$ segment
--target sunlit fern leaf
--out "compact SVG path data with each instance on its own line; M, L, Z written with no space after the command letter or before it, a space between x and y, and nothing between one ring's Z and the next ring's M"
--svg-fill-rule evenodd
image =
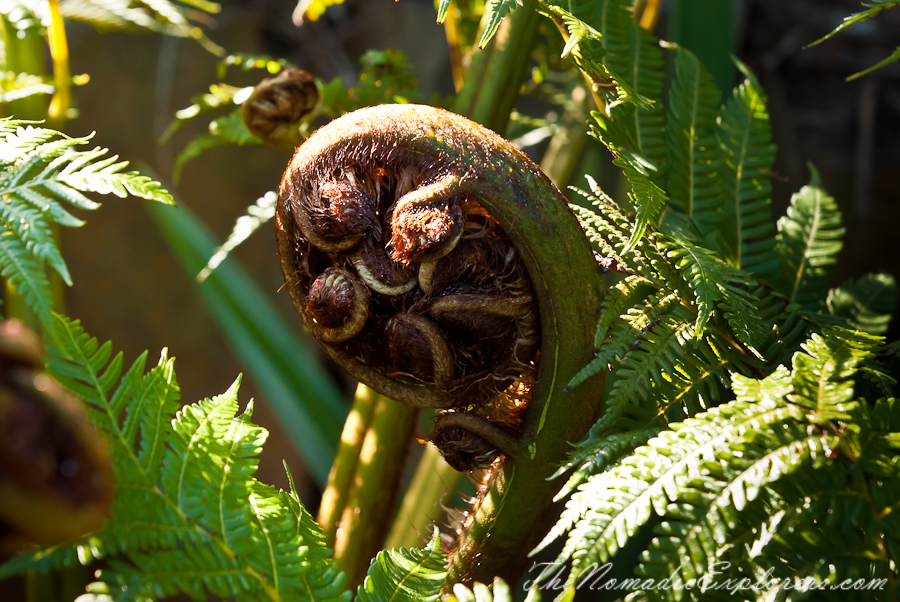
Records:
M440 0L437 9L437 23L442 24L446 18L450 6L451 0Z
M786 513L775 526L774 532L759 548L757 559L760 575L765 571L770 577L761 581L766 587L759 588L759 599L800 600L809 598L798 584L807 584L809 591L817 591L823 600L871 602L891 600L891 562L884 552L880 525L873 519L871 510L863 504L854 504L858 509L851 524L835 523L831 518L846 513L827 507L819 497L802 512Z
M478 582L472 583L470 587L459 583L453 586L453 595L447 598L444 598L445 602L512 602L513 598L511 590L504 580L499 577L495 577L491 588L482 583Z
M86 210L96 209L100 205L84 196L84 192L135 196L171 204L173 199L158 183L136 173L123 171L128 162L117 162L115 157L107 157L104 149L80 151L74 148L87 142L89 138L69 138L53 130L33 126L28 122L3 118L0 122L0 193L5 198L0 213L0 244L0 272L18 287L26 300L35 310L44 325L51 329L50 296L42 266L45 261L58 272L66 283L71 284L71 278L57 246L52 224L75 227L84 223L65 209L64 203Z
M629 149L639 154L659 170L663 168L667 152L665 134L664 110L662 104L664 73L663 53L656 38L636 23L633 14L633 2L629 0L602 0L598 2L582 0L566 3L573 15L599 32L599 39L594 40L589 51L590 59L595 62L601 62L608 72L615 75L616 83L627 95L621 94L607 109L610 118L625 125L629 131L629 138L634 144ZM631 99L632 94L637 101Z
M555 500L561 500L570 494L582 483L591 476L611 467L625 456L630 454L637 448L646 444L648 440L658 435L661 429L653 428L614 434L606 434L601 422L597 422L589 434L587 439L576 446L569 459L553 476L557 477L574 467L578 467L560 491L556 494ZM539 544L528 555L534 556L572 529L587 508L583 505L569 503L558 521Z
M812 311L823 308L826 298L829 280L843 243L844 230L840 212L833 198L827 194L821 186L818 172L810 165L812 175L810 183L792 196L786 215L778 220L778 231L776 249L779 267L778 274L773 279L774 288L791 302L795 302L805 309Z
M647 296L653 289L646 280L638 276L631 276L616 284L604 298L602 315L595 334L595 348L598 352L603 348L611 327L616 322L620 328L627 326L620 316L626 310ZM605 349L602 357L600 355L574 377L567 385L567 390L580 384L598 372L606 369L607 364L613 356Z
M613 364L612 376L614 380L605 401L605 411L599 423L610 432L650 428L685 419L708 409L720 399L722 385L727 383L729 372L747 370L749 357L730 342L712 333L699 341L694 340L693 325L695 317L674 295L660 293L628 311L624 321L629 325L611 333L606 347L602 348L597 358Z
M417 548L388 550L381 551L372 561L363 584L357 590L356 601L363 602L435 602L439 599L441 587L447 575L445 556L441 553L439 534L436 529L433 537L424 549Z
M201 45L214 54L222 54L223 50L212 42L198 25L209 23L206 14L217 14L221 9L219 4L205 0L184 0L180 2L174 2L170 0L62 0L59 7L60 13L66 18L83 21L100 30L141 29L160 32L171 35L196 39ZM38 4L33 13L45 26L49 19L49 9Z
M345 589L346 576L337 570L336 565L331 557L332 551L326 547L324 533L307 510L302 506L293 477L285 461L285 467L289 480L290 492L281 491L280 496L292 514L297 534L308 548L309 552L304 561L310 565L312 570L306 571L301 577L304 592L313 600L341 602L349 602L352 593Z
M157 21L144 9L130 0L63 0L60 4L60 12L64 17L84 22L101 31L139 29L144 29L152 31L159 31L163 30L163 25Z
M897 308L898 300L898 290L895 278L885 272L864 275L857 280L850 280L828 293L827 306L829 313L846 318L851 327L876 335L883 335L887 332L893 313Z
M722 197L718 183L721 160L715 135L720 98L720 93L708 71L692 52L680 46L671 44L666 46L674 51L675 77L669 92L669 102L666 122L669 151L668 188L670 205L693 219L703 233L711 232L722 219L721 211Z
M261 226L273 218L275 214L275 205L277 201L277 195L274 191L270 191L258 199L254 204L249 206L246 215L239 217L231 233L224 243L216 249L215 254L208 260L206 267L197 275L197 281L202 282L226 259L229 254L243 242Z
M217 146L230 145L244 146L262 144L261 140L249 132L243 122L240 109L236 109L229 115L215 119L209 125L209 133L197 137L190 141L177 157L174 164L173 177L177 181L180 177L183 166L188 161L197 157L206 151Z
M667 201L666 193L654 182L657 167L646 161L639 155L624 149L624 142L616 137L610 120L598 112L593 112L594 121L590 125L590 134L605 144L615 157L613 163L621 169L631 185L631 191L628 195L636 214L633 230L626 246L619 253L624 256L637 245L639 240L643 237L648 225L657 223Z
M664 282L671 283L681 281L678 273L664 257L664 252L658 244L660 239L655 232L641 240L626 256L625 252L635 227L634 220L624 213L622 209L603 192L592 178L586 176L593 194L573 188L574 191L588 199L599 211L595 211L575 205L572 206L590 241L594 243L602 256L615 259L619 267L632 271L653 283L659 288L664 288Z
M691 580L708 573L719 558L718 549L727 547L740 524L740 518L762 496L771 508L767 487L795 473L818 470L827 464L827 456L839 443L838 437L808 431L790 418L780 423L768 423L766 433L753 429L743 439L739 436L725 443L731 452L725 461L707 461L683 475L679 489L666 513L666 518L672 518L654 531L657 536L643 555L636 572L638 577L657 577L664 573L673 576L673 588L666 590L636 590L635 597L645 596L652 600L676 600L674 593Z
M662 100L665 75L663 53L656 38L636 23L629 21L627 35L620 40L617 31L610 32L606 45L608 55L606 60L610 70L621 75L625 82L643 97L653 101L653 105L641 107L621 104L609 109L611 118L628 122L636 143L634 150L657 168L658 172L662 172L667 156L667 147L665 133L665 118Z
M519 7L523 6L523 0L487 0L484 9L487 21L485 28L479 43L479 48L484 48L495 34L503 18L508 15Z
M200 115L233 105L239 105L252 91L252 87L241 88L221 83L211 85L208 93L191 98L191 105L176 112L175 117L160 138L161 143L167 141L183 124Z
M563 562L571 558L574 564L566 586L574 587L591 565L608 561L654 513L664 516L669 503L678 499L684 478L708 459L714 458L717 451L748 428L763 428L767 425L792 422L803 416L799 410L767 401L753 403L735 401L706 412L684 422L671 425L673 430L664 431L604 472L593 476L583 483L567 504L568 511L577 513L579 517L557 561Z
M608 105L632 104L646 108L653 107L653 100L639 93L625 76L616 72L606 64L603 44L604 34L574 14L557 5L543 4L539 12L554 21L560 30L565 32L566 43L562 57L571 56L578 66L593 83L598 91L604 94Z
M756 285L755 281L744 273L730 266L717 257L713 251L673 238L663 244L668 250L668 256L684 274L686 281L694 294L698 316L695 325L697 339L701 337L715 306L721 305L725 316L739 340L752 347L760 346L765 340L770 330L756 310L755 305L757 299L746 289L753 290Z
M717 137L723 161L720 172L722 194L724 195L722 231L722 250L732 264L759 277L769 274L777 267L778 258L774 251L774 245L769 176L775 156L775 147L771 142L771 133L765 95L757 80L746 67L737 63L748 78L736 88L718 118Z
M8 230L5 226L0 228L0 273L36 313L42 323L47 324L51 322L51 307L50 303L51 295L49 283L40 262L17 236L15 232Z
M846 420L850 418L849 414L858 403L853 398L854 375L860 362L873 357L882 339L865 333L837 328L827 328L820 334L815 334L802 346L806 353L797 353L794 357L793 393L789 397L790 401L810 412L810 420L821 423L833 420Z

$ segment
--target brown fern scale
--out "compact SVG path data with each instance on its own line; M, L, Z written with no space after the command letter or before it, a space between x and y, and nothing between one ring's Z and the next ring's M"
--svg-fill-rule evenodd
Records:
M450 127L442 129L422 124L422 137L443 137L443 142L466 151L455 158L423 152L408 141L392 137L390 127L380 127L367 136L346 136L362 124L361 112L393 119L395 114L375 108L351 114L317 131L295 154L282 180L276 219L280 259L290 293L304 323L329 355L362 382L397 401L415 406L473 412L514 438L536 369L540 338L539 312L533 286L523 260L506 233L480 202L492 190L480 182L476 165L497 150ZM488 466L500 455L495 443L457 425L442 433L439 421L431 438L459 470Z

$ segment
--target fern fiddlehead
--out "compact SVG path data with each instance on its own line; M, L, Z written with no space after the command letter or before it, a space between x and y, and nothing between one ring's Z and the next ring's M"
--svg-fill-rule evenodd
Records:
M395 400L415 406L453 410L444 421L449 428L466 431L443 440L482 436L456 413L475 408L481 425L493 428L491 444L517 456L495 474L494 484L469 520L454 561L460 569L452 578L497 574L515 575L502 553L486 555L485 544L522 548L530 534L517 533L531 518L546 515L553 493L544 481L569 446L588 429L599 401L599 382L570 395L562 388L592 353L593 332L601 296L600 274L590 247L563 196L530 160L493 132L452 113L424 106L390 105L356 111L319 130L297 151L283 178L276 218L279 257L290 293L301 317L328 354L361 381ZM494 458L479 441L458 465L464 469L491 462ZM501 508L500 497L512 502L511 485L529 487L528 508ZM368 302L366 325L348 338L326 334L327 328L345 331ZM468 562L474 554L494 558L493 564ZM524 411L522 399L532 398ZM535 503L545 489L545 500Z

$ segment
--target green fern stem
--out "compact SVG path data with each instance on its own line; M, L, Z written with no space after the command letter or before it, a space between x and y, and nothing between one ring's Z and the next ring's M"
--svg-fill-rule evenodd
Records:
M454 111L490 128L499 133L504 133L519 92L523 78L528 70L532 47L536 38L541 16L536 11L538 0L526 0L522 6L501 22L497 32L484 49L474 54L462 88L454 105Z
M376 166L390 157L395 169L400 164L418 165L425 161L450 173L466 174L470 194L497 220L519 254L531 280L539 307L541 339L538 371L521 436L530 452L507 460L495 471L489 488L476 507L451 561L449 583L472 579L488 581L496 575L515 582L525 568L521 551L535 544L554 516L556 485L546 481L564 459L571 443L580 440L592 423L601 398L602 378L594 378L569 393L563 389L593 355L593 341L602 295L600 273L586 237L563 196L543 173L510 143L477 124L447 111L414 105L384 105L351 113L321 129L302 146L292 161L285 182L304 181L308 172L329 173L331 162L365 160ZM295 251L293 218L287 212L286 203L278 203L279 255L297 307L306 308L306 296L297 280L300 269ZM392 388L398 386L371 366L326 345L328 353L364 382L393 397ZM283 187L282 200L289 194Z
M355 393L353 405L344 425L338 450L328 478L328 482L322 497L316 522L323 528L326 546L333 549L337 530L352 487L358 460L366 433L371 425L378 397L376 393L363 384L359 384Z
M407 449L415 427L419 409L404 405L368 390L374 403L372 421L362 440L352 484L335 538L334 557L337 567L347 575L349 588L354 588L363 583L371 559L380 551L390 525Z

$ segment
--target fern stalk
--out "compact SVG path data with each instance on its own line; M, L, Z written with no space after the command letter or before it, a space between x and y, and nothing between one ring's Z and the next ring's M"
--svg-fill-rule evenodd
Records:
M401 404L370 391L375 405L371 424L363 437L349 495L341 516L335 539L334 556L337 567L346 574L351 588L362 584L371 559L381 548L390 525L403 467L403 460L415 427L418 412L417 408Z
M537 34L540 17L535 10L538 5L537 0L526 0L523 6L501 22L496 34L483 50L475 53L466 75L465 81L454 106L454 111L488 127L501 134L505 131L511 113L519 93L520 86L529 66L530 52Z
M326 545L333 549L337 530L351 490L364 438L371 425L379 395L366 386L360 383L357 388L354 398L353 406L344 424L338 451L330 472L327 485L321 499L317 521L323 528Z

